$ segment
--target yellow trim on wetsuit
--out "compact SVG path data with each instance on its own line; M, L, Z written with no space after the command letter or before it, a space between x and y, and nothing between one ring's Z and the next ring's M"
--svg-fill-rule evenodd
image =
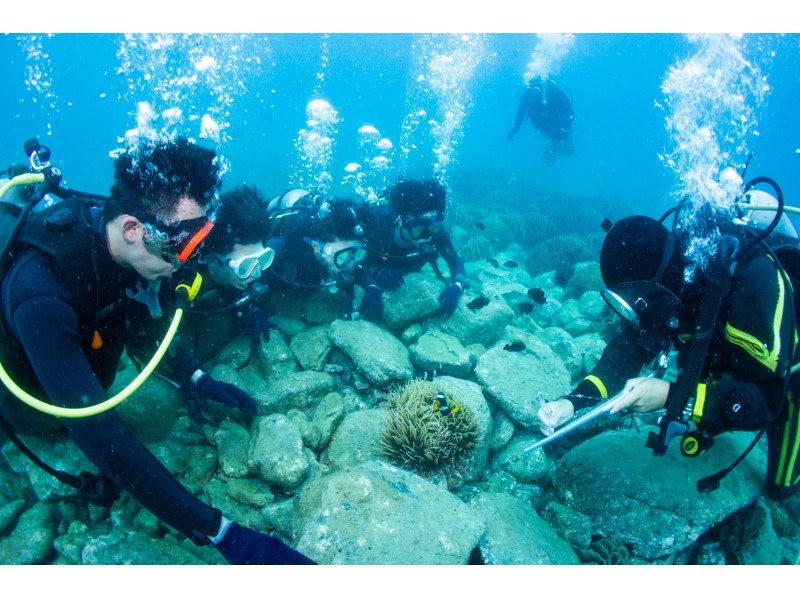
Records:
M752 335L736 328L728 322L725 327L725 335L729 342L740 347L770 371L774 373L777 368L781 346L780 331L784 308L785 296L785 285L781 273L777 271L778 287L778 297L773 318L773 350L768 352L767 345Z
M692 419L695 423L699 422L702 418L707 391L707 387L705 383L700 383L697 387L696 397L692 413Z
M588 375L583 379L590 382L596 386L600 393L602 399L608 399L608 392L606 387L602 381L596 376L592 375Z
M778 465L776 469L775 481L776 485L787 487L797 483L798 479L791 481L791 475L794 469L797 456L800 451L800 431L797 426L800 422L795 422L797 415L794 401L790 399L788 402L789 413L784 426L782 443L780 456ZM795 440L790 454L787 450L793 427L795 431ZM790 455L788 463L786 461L788 455Z

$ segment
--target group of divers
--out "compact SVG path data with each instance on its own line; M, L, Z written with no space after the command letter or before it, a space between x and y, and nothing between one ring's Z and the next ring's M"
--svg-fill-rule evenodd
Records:
M256 401L244 390L211 377L175 333L201 288L211 284L254 345L276 328L260 300L265 296L301 296L325 288L342 296L340 318L382 321L384 292L401 288L407 275L429 264L445 285L435 317L447 318L455 312L468 281L445 225L446 189L436 180L397 180L376 201L326 196L312 190L290 189L269 200L253 187L243 185L220 195L220 171L215 152L182 139L147 141L115 155L113 184L107 197L74 191L61 183L61 172L50 163L50 151L34 139L24 144L29 163L11 166L0 185L0 346L0 426L9 440L36 463L92 503L109 506L124 490L162 521L199 545L213 546L232 564L313 564L310 559L274 537L231 520L186 489L124 425L114 409L157 369L182 387L190 416L197 419L208 400L256 416ZM768 457L765 494L778 501L800 489L800 416L795 285L800 279L800 250L778 184L761 176L744 184L734 210L706 209L695 214L716 231L716 248L706 267L688 278L686 253L694 228L682 226L692 202L682 202L658 220L642 215L602 223L606 234L599 257L605 300L621 318L619 332L608 344L597 364L568 395L545 402L537 412L539 428L549 439L603 412L666 410L656 431L651 431L646 445L659 457L676 438L684 455L697 456L712 447L716 435L733 429L758 432L749 447L730 467L698 482L698 491L712 491L766 433ZM50 467L26 446L20 435L56 436L65 432L98 470L77 475ZM141 371L123 391L108 397L124 349ZM511 136L537 105L526 91ZM555 141L563 145L572 115L561 118ZM573 421L575 411L592 407L586 416ZM448 278L438 269L440 256L447 266ZM775 195L755 187L771 186Z

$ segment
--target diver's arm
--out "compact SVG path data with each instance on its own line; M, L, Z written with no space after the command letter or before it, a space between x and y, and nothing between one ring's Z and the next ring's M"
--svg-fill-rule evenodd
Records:
M529 104L532 91L529 87L526 87L521 96L512 128L507 134L507 139L511 141L520 128L528 111Z
M584 378L567 397L573 404L575 410L594 405L599 401L607 399L622 390L626 381L637 376L644 365L654 357L638 344L634 331L626 328L606 346L597 364Z
M200 543L219 532L221 512L201 502L180 484L174 477L124 426L114 411L87 418L63 420L75 443L103 474L126 491L161 520ZM77 315L70 305L55 296L35 296L20 302L12 314L14 329L40 383L53 404L66 407L81 407L100 402L106 398L106 393L94 374L81 348Z

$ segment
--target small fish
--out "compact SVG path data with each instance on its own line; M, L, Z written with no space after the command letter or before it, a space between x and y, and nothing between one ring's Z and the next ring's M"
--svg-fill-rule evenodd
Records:
M504 350L512 352L519 352L525 350L527 347L523 342L519 341L514 341L511 343L509 343L504 346Z
M474 223L477 228L482 231L484 231L486 230L486 226L483 222L479 221L475 221Z
M541 305L546 303L546 298L543 290L539 288L532 288L527 291L528 296L536 303Z
M460 409L460 406L456 405L449 405L445 394L441 392L438 392L433 402L433 411L440 413L444 415L453 414L457 413Z
M532 312L534 308L534 304L530 302L519 302L518 306L520 313L526 315Z
M487 261L490 264L495 267L499 267L499 261L494 258L487 258L486 262Z
M515 268L519 265L517 261L511 260L507 260L503 265L508 268Z
M474 299L467 303L468 308L474 311L479 310L489 304L489 300L482 296L480 296Z

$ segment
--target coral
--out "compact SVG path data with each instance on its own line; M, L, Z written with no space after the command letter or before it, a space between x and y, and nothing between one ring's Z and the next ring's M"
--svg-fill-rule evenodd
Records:
M520 215L517 213L517 218L512 221L517 225L514 229L515 235L515 239L522 247L533 247L542 242L558 235L559 231L552 219L548 216L535 211Z
M390 408L380 444L381 453L392 461L405 468L423 472L445 469L466 457L476 446L478 435L477 423L471 411L447 392L443 393L452 411L447 414L434 411L433 405L439 391L431 382L416 380L391 392L387 397Z
M482 235L472 235L459 249L459 255L465 262L482 260L494 256L494 249L489 239Z
M593 541L588 548L582 548L579 546L572 546L583 563L607 565L608 564L626 564L630 562L630 552L624 543L619 538L600 538Z
M601 274L598 262L585 262L576 266L565 290L565 298L580 298L586 291L600 291L605 287Z
M561 235L541 242L533 248L525 264L527 271L533 276L552 270L556 270L557 280L565 284L571 275L573 267L578 262L592 260L591 248L583 239L570 235Z

